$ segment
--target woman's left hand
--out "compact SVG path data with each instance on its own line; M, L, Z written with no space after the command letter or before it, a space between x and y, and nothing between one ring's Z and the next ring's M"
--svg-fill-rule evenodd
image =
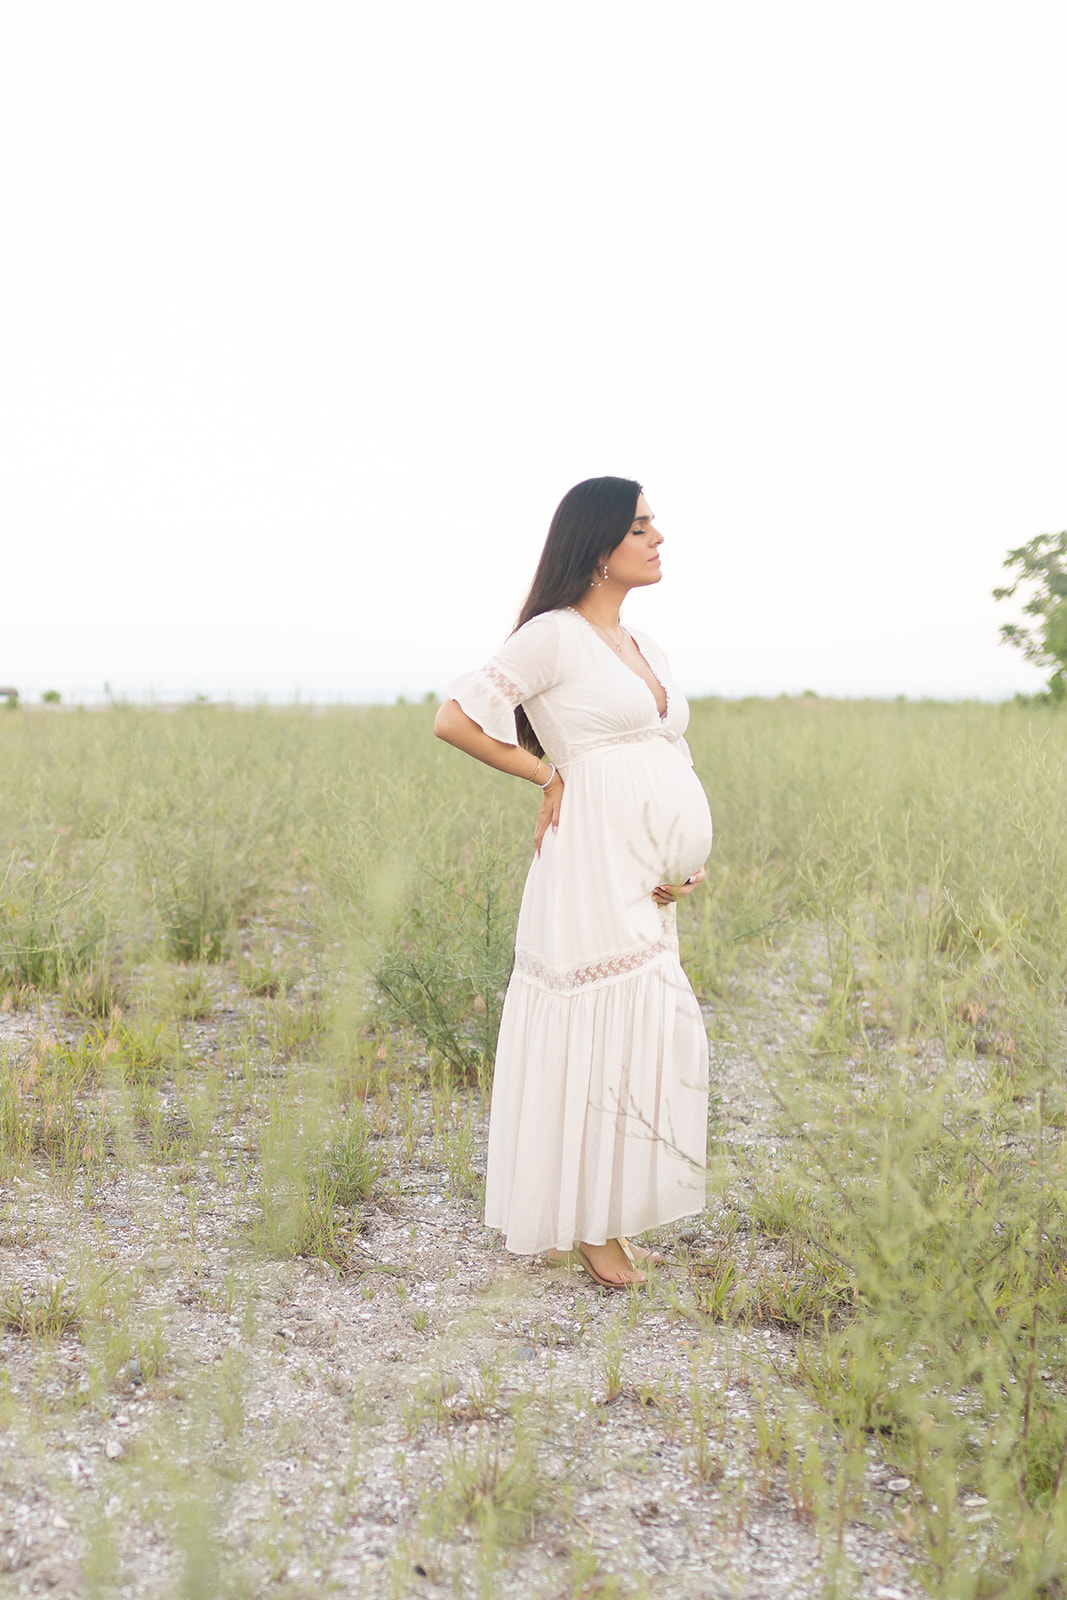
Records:
M659 906L666 906L691 893L693 889L706 879L706 871L702 867L680 885L660 885L653 892L652 897Z
M539 856L543 839L549 828L558 828L564 785L562 778L557 770L543 790L539 812L535 827L534 838L536 852Z

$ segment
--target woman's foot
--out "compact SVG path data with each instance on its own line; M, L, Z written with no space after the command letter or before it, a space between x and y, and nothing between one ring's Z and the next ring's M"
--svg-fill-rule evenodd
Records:
M624 1289L647 1282L647 1276L633 1267L619 1240L615 1239L600 1245L596 1245L580 1242L576 1247L582 1265L590 1277L602 1287L610 1289Z

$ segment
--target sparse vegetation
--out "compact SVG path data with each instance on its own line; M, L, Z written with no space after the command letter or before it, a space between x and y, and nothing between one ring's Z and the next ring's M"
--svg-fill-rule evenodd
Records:
M81 1325L81 1314L65 1283L57 1280L40 1287L37 1291L28 1293L15 1284L0 1301L0 1324L23 1338L34 1339L55 1339L67 1332L78 1331Z
M367 1570L367 1594L406 1593L424 1577L466 1594L645 1594L672 1570L671 1505L682 1504L704 1547L736 1551L737 1531L756 1522L804 1540L811 1593L921 1592L951 1600L1054 1596L1067 1560L1067 1210L1064 998L1067 984L1067 726L1054 706L842 705L813 698L696 706L690 740L713 804L718 838L707 890L684 907L683 955L707 1010L715 1063L709 1201L703 1219L662 1232L667 1261L643 1293L606 1301L566 1268L523 1270L484 1240L478 1226L492 1053L533 813L508 781L454 759L428 736L432 707L269 713L191 706L175 717L121 706L83 718L24 708L0 727L0 1324L0 1423L30 1465L41 1505L85 1536L83 1574L92 1593L117 1593L154 1550L153 1593L305 1594Z

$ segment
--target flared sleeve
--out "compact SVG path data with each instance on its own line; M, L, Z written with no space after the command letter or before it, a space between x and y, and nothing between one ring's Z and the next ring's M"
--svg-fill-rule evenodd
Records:
M457 677L446 686L446 694L491 737L503 743L514 745L519 743L514 713L515 708L551 688L558 678L559 629L552 612L532 619L515 632L483 667Z

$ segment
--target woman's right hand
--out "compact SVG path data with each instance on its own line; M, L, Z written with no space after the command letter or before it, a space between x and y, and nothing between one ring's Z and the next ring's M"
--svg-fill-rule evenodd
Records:
M542 842L549 828L558 828L564 785L563 780L557 771L542 791L541 803L535 827L534 838L536 853L540 854Z
M692 893L695 888L706 879L706 869L700 868L682 883L677 885L660 885L652 892L652 897L658 905L665 906L675 902L679 899Z

